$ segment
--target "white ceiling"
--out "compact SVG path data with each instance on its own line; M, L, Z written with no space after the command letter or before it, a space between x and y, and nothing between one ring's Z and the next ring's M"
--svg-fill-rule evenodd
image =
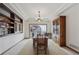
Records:
M40 11L41 17L45 18L49 18L53 16L54 13L55 15L56 10L63 4L52 4L54 3L50 4L40 4L42 3L36 4L31 3L29 4L25 4L21 3L23 4L16 4L17 7L23 11L24 16L29 17L27 18L33 17L37 17L38 13L38 11Z
M68 4L64 3L11 3L10 5L16 10L20 13L18 14L21 14L24 18L25 19L30 18L34 18L32 17L36 18L38 13L38 11L40 11L41 17L42 18L47 18L51 20L52 18L56 13L57 12L61 9L61 7L65 6L66 5Z

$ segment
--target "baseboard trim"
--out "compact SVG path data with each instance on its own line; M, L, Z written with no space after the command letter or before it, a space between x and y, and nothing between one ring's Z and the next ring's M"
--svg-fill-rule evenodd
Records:
M4 55L4 53L5 53L14 47L22 41L25 39L23 39L21 40L15 44L11 47L6 50L0 54L0 55Z
M30 39L30 37L24 37L24 39Z
M68 46L66 46L66 47L79 54L79 52L72 48Z

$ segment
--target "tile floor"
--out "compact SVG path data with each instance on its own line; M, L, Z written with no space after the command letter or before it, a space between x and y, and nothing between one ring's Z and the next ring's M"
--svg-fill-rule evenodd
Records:
M31 39L25 39L19 43L14 47L5 53L3 54L6 55L34 55L33 44L33 40ZM55 43L54 43L52 39L49 39L48 42L48 47L49 55L76 55L78 54L74 52L74 53L67 49L63 48L59 46Z

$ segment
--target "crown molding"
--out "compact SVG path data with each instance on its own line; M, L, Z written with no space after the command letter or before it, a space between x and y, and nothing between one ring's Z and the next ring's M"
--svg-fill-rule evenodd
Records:
M19 14L24 20L24 17L22 11L14 4L10 4Z
M64 11L67 11L69 8L73 7L74 4L76 3L65 3L63 4L56 10L55 14L53 15L55 17L55 16L58 16L61 15ZM17 14L20 15L20 16L22 19L26 19L25 13L24 13L22 8L19 8L16 4L13 4L13 3L12 4L8 4L7 6L10 5L10 7L9 7L10 9L13 8L13 10L12 11L14 10L17 11ZM11 7L11 8L10 8Z
M18 7L16 4L13 4L17 11L25 18L26 17L24 11L23 13L23 9Z
M23 19L24 19L23 13L19 10L21 9L17 9L19 8L15 6L15 4L11 3L13 4L9 3L9 4L4 3L4 5L6 5L9 9L10 7L10 11L11 10Z
M57 9L55 13L55 16L59 16L60 15L65 11L66 11L72 7L74 7L72 6L76 4L74 3L68 3L70 4L67 3L65 4L64 4Z

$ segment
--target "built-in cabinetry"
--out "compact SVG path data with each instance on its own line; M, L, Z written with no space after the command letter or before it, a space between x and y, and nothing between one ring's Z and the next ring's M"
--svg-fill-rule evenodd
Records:
M10 33L14 33L13 28L14 28L13 24L14 26L14 21L13 21L8 18L4 16L0 16L0 36L5 35Z
M54 41L60 45L61 46L66 46L66 16L59 16L59 17L53 20L53 37Z
M6 6L4 4L0 3L0 54L5 54L5 52L12 48L14 46L19 42L24 39L23 28L23 20L17 15L13 12Z
M13 12L7 7L3 4L1 2L0 5L0 36L2 36L13 33L19 32L23 32L23 20Z

